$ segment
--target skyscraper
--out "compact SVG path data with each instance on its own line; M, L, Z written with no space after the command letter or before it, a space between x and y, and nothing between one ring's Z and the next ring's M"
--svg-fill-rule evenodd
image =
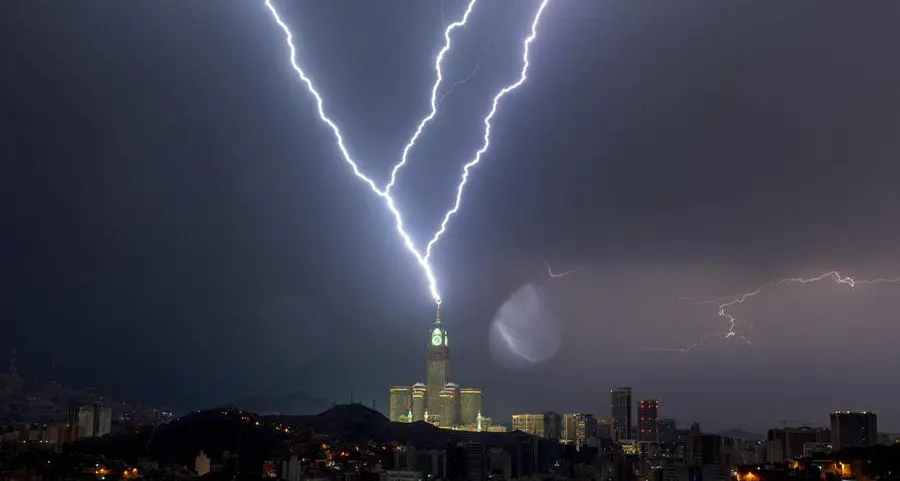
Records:
M878 444L877 418L876 414L872 412L847 412L834 412L830 414L831 434L831 441L834 450L837 450L849 447L864 447Z
M443 327L440 318L440 305L437 309L435 323L429 333L429 340L427 374L427 409L430 414L439 414L441 410L440 393L447 383L449 376L449 352L447 331Z
M393 422L408 422L412 408L412 388L409 386L395 386L390 389L389 419Z
M421 383L417 383L412 386L412 417L409 422L424 421L425 419L426 405L426 397L427 389L425 385Z
M659 443L659 399L641 399L638 405L638 441L648 443Z
M549 425L549 421L546 413L540 413L538 414L514 414L512 417L512 429L540 437L548 437Z
M584 445L589 437L597 437L599 424L597 419L591 414L579 413L565 413L563 416L563 423L561 439L563 443L575 445L578 450Z
M474 388L464 388L460 390L460 425L465 426L472 426L477 425L477 421L482 408L482 393L480 389Z
M458 425L459 411L459 389L458 385L451 383L447 383L440 393L441 405L439 421L439 425L443 427L450 427Z
M611 390L611 417L613 421L614 439L618 441L621 440L630 439L630 434L632 423L632 388L628 387L622 387Z

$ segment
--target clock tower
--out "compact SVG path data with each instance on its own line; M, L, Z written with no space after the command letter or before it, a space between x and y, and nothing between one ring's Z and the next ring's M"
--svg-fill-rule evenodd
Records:
M427 410L433 415L442 412L440 402L440 392L448 382L449 374L449 359L448 336L447 332L444 328L440 319L440 307L438 303L435 321L428 333L428 354L427 377L426 383L427 387Z

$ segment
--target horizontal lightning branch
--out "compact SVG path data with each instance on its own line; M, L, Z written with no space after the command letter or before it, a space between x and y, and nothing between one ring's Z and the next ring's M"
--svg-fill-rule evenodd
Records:
M714 338L721 338L725 339L737 337L749 345L754 345L742 332L736 330L737 319L729 312L729 308L747 301L759 295L765 290L789 284L807 284L827 280L853 288L859 285L866 285L892 283L900 283L900 277L891 278L861 279L843 276L837 271L829 271L815 277L805 278L800 277L784 278L759 285L755 290L731 297L725 303L721 299L700 302L697 304L718 304L718 316L725 318L728 322L728 330L720 333L705 335L698 341L684 348L678 348L660 349L654 348L646 350L661 352L674 352L687 353L705 344L707 340Z

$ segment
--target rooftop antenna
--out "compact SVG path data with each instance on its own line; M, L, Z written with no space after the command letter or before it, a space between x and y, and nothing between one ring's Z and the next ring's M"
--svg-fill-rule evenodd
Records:
M353 390L352 387L349 391L349 403L352 405L354 403L353 396Z
M440 310L441 304L438 302L436 305L436 314L435 323L437 324L441 324L440 315Z

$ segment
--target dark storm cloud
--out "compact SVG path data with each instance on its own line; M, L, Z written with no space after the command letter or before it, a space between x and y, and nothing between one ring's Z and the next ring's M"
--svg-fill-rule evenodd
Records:
M892 356L897 292L886 286L852 290L825 284L770 292L733 312L754 325L752 349L730 338L686 355L645 352L644 347L678 347L724 327L713 306L695 306L677 297L713 298L745 291L773 278L841 269L844 274L875 277L898 275L898 169L900 110L897 7L894 3L750 2L586 2L553 0L533 48L530 80L504 103L495 122L492 152L475 172L460 213L434 255L453 344L452 379L485 388L485 411L502 420L514 410L575 409L606 413L609 387L632 384L637 395L661 395L664 414L714 427L764 428L786 418L822 422L830 408L874 408L888 429L900 425L887 411L895 389L874 376ZM4 128L0 129L3 309L11 329L2 348L18 348L24 369L47 376L54 361L67 383L100 385L144 400L197 406L257 393L306 389L325 398L343 397L351 386L362 397L385 398L387 385L423 380L427 323L432 315L420 272L399 244L384 207L348 175L307 94L287 65L283 39L259 1L219 5L167 1L130 4L32 2L0 5L0 36L9 53L0 59ZM381 180L425 108L442 21L438 2L281 2L307 65L358 158ZM484 2L457 43L459 55L447 63L454 79L466 76L498 28L502 29L477 77L454 91L403 174L398 194L416 240L424 240L453 196L452 180L475 147L492 90L514 79L531 7ZM540 285L564 335L558 355L529 371L508 371L492 359L488 345L492 318L506 299L528 282ZM586 270L562 279L545 278L544 258L564 267L588 265ZM463 4L445 1L448 18Z

